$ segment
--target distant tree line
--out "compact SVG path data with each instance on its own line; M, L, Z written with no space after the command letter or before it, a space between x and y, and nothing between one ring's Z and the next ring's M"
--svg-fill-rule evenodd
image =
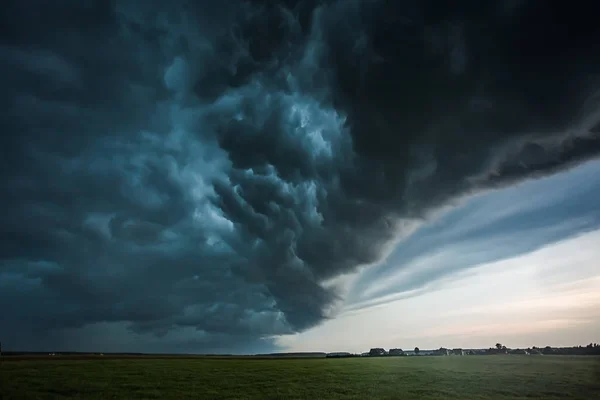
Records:
M459 348L449 349L442 347L436 350L422 351L417 347L414 348L413 354L416 356L422 355L437 356L462 355L500 355L504 354L509 355L600 355L600 344L596 343L591 343L585 346L563 347L553 347L549 346L543 347L534 347L523 349L512 349L500 343L496 343L496 345L487 349L463 349ZM395 356L406 356L409 355L399 348L394 348L387 351L383 348L371 348L368 353L363 353L362 356L376 357ZM348 354L350 356L357 356Z
M561 347L553 347L549 346L541 347L534 346L530 348L522 349L511 349L497 342L495 348L491 348L485 351L485 354L518 354L541 355L600 355L600 344L596 343L591 343L585 346Z

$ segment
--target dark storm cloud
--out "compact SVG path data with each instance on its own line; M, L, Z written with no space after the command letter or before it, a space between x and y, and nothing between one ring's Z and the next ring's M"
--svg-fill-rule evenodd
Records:
M19 348L27 348L32 341L53 337L52 343L63 345L70 332L90 332L90 327L127 326L133 343L139 335L158 335L178 349L205 351L237 347L233 342L255 346L261 338L304 330L333 315L339 295L322 282L379 260L404 229L457 196L561 170L596 156L600 148L597 128L600 55L596 50L600 37L592 5L572 6L541 1L464 3L450 7L441 2L351 1L228 2L181 2L176 6L162 2L9 2L3 10L0 46L2 101L0 249L0 321Z

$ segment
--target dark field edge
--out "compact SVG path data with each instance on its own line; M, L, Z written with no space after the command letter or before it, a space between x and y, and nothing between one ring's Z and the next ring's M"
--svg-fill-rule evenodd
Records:
M312 356L306 356L296 355L292 356L272 355L198 355L144 354L81 354L55 355L33 354L25 355L21 354L17 355L7 355L3 354L0 358L0 364L7 362L46 361L50 362L71 361L90 361L113 360L249 360L296 360L319 359L358 358L372 359L373 358L397 358L395 357L328 357L316 355ZM515 357L562 357L560 355L540 356L504 355L487 355L487 357L500 357L504 358ZM562 355L568 357L597 358L600 360L600 356L596 355ZM473 357L480 358L483 356L465 356L469 358ZM426 357L435 357L433 356L419 356L419 358Z
M204 359L219 360L287 360L310 359L325 359L325 356L254 356L250 355L246 356L240 355L176 355L151 354L135 355L113 354L106 354L104 355L57 355L53 356L47 355L4 355L0 357L0 362L31 361L65 361L70 360L74 361L93 360L119 360L123 359L142 360L172 359L191 360L195 359L200 360Z

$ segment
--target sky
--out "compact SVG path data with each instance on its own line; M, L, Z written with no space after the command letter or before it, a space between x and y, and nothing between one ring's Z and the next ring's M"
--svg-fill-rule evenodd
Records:
M600 36L593 5L531 0L498 0L449 5L441 1L333 0L136 2L129 0L70 2L9 0L0 18L1 154L0 183L0 340L6 350L201 353L260 353L280 351L365 351L372 347L490 347L499 342L511 347L597 343L600 333L600 204L600 53L596 51Z

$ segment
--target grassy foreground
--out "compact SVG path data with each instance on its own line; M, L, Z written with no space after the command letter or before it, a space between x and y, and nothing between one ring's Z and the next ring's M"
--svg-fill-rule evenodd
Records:
M68 398L91 399L181 399L185 398L210 399L447 399L551 399L555 398L590 399L600 398L600 357L540 356L465 356L461 357L420 357L265 360L237 359L192 359L162 358L34 361L30 360L4 362L0 367L0 399L47 399Z

